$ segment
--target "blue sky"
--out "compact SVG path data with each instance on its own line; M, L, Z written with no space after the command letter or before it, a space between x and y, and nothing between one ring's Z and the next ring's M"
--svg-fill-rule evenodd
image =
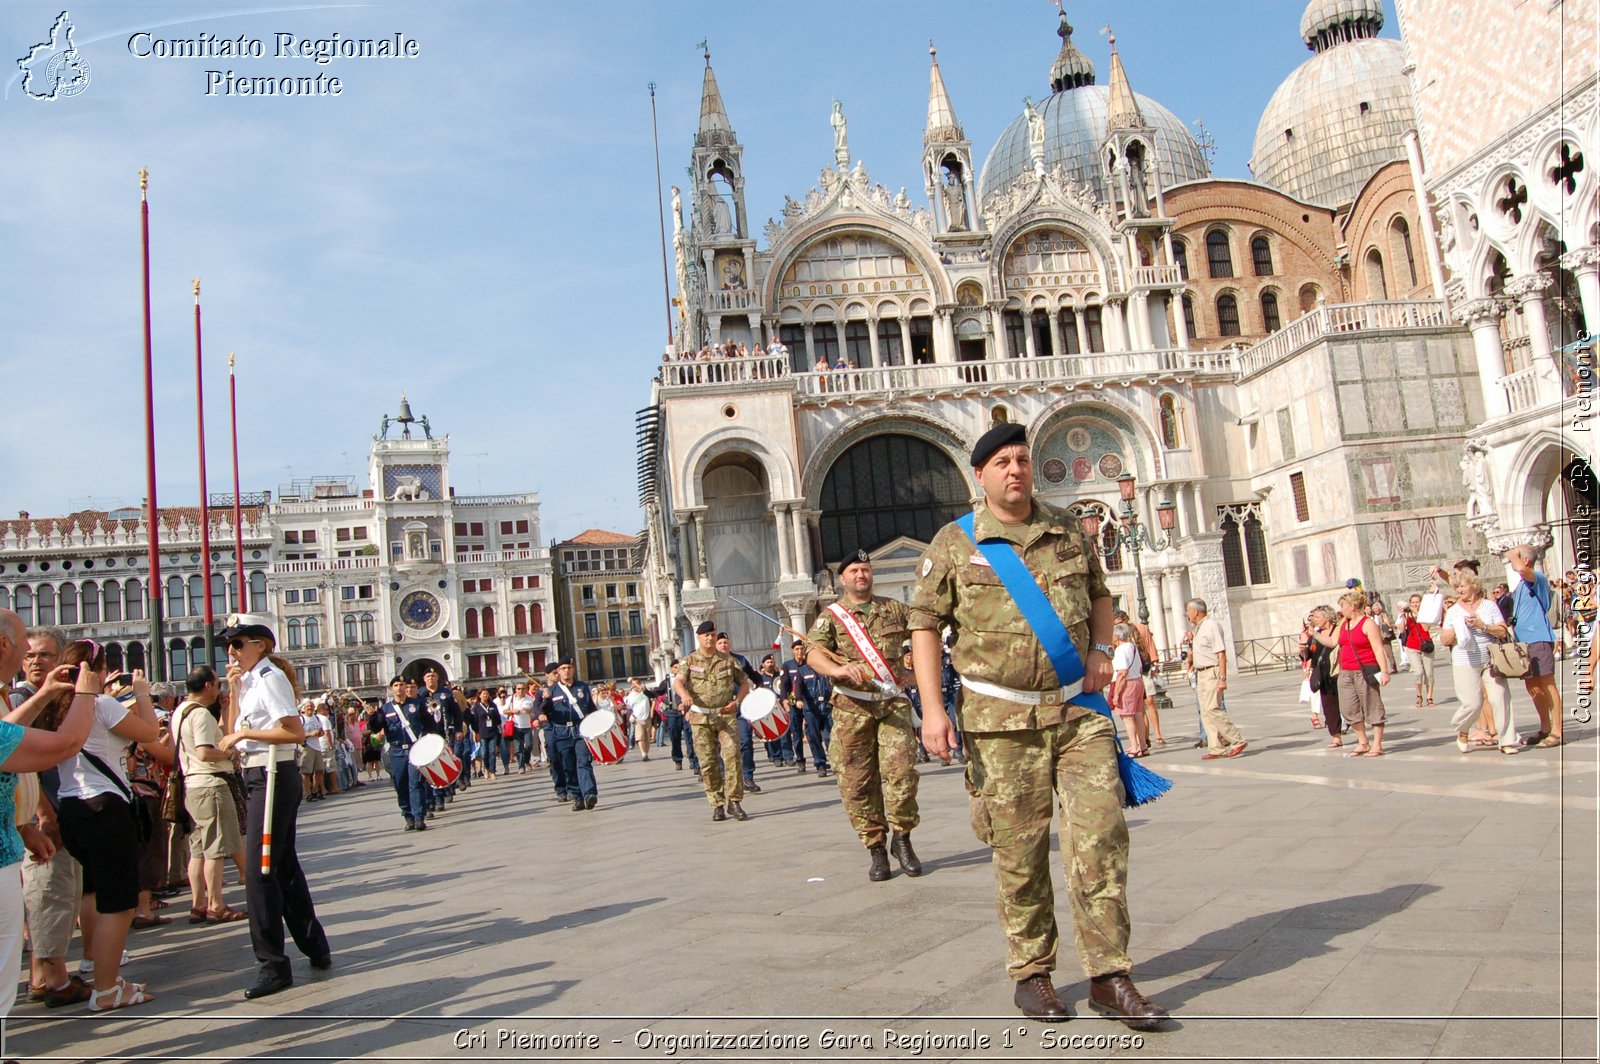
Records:
M777 3L664 2L303 5L80 3L68 8L92 81L80 95L42 103L24 96L14 60L47 35L62 6L9 2L1 13L0 232L9 251L0 286L0 363L8 399L0 427L0 514L137 504L144 494L138 168L151 170L153 317L161 504L196 504L192 277L202 278L211 490L229 490L226 352L239 352L242 484L247 492L314 475L362 473L371 436L406 388L414 410L450 436L457 493L540 491L546 538L641 526L634 486L633 413L644 404L666 333L647 82L656 81L664 185L684 183L704 64L695 43L706 37L733 126L745 146L748 207L756 234L789 194L800 198L831 158L830 100L843 100L852 150L878 181L923 202L919 171L931 39L978 165L1027 97L1042 98L1058 41L1049 0ZM1100 28L1111 20L1132 85L1190 123L1201 119L1216 141L1215 175L1243 178L1259 114L1281 78L1311 55L1298 38L1299 0L1083 0L1066 5L1079 44L1106 77L1109 48ZM276 32L311 38L409 36L421 47L416 59L336 59L326 65L272 55ZM338 76L341 96L286 99L206 95L208 68L249 76ZM140 30L159 38L244 35L264 41L265 59L136 58L128 42ZM1391 0L1383 35L1398 36Z

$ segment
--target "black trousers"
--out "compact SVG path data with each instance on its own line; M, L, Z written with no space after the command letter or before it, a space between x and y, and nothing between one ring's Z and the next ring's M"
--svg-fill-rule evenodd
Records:
M312 899L296 853L296 823L301 797L301 781L293 761L279 763L272 815L272 871L267 877L261 874L262 829L265 822L266 769L249 767L243 771L247 802L246 859L246 891L252 947L263 975L291 976L290 962L285 952L285 925L299 950L309 958L329 957L331 951L324 931L316 916Z

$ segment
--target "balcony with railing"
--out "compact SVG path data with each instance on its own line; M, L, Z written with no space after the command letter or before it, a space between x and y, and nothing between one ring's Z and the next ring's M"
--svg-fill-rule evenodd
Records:
M288 561L280 561L273 564L271 571L273 575L283 575L377 569L381 560L377 554L346 558Z
M535 562L549 560L550 552L546 547L536 549L510 549L494 551L481 551L460 553L456 555L456 562L463 565L530 561Z
M1328 336L1361 333L1380 333L1451 327L1452 323L1445 303L1439 300L1414 300L1321 305L1266 339L1241 352L1238 359L1238 371L1241 379L1250 377L1289 357L1307 346Z
M1178 266L1169 264L1162 265L1142 266L1134 267L1134 287L1167 287L1178 286L1184 283Z
M537 493L521 493L457 496L452 500L456 506L487 507L533 505L540 501Z
M274 515L280 517L296 515L317 515L371 511L376 506L376 500L371 498L343 498L341 499L315 499L303 501L282 501L272 504L271 510Z
M766 386L791 374L787 358L763 356L739 358L712 358L701 360L674 361L663 364L660 378L665 389L705 387L709 386L723 388L757 385Z
M759 310L761 306L760 293L755 290L741 288L720 290L708 293L707 310L714 313L745 312Z

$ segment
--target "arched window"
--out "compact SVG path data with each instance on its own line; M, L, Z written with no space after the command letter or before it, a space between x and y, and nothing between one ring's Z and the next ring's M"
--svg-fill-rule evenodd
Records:
M190 616L200 617L204 615L205 606L204 599L204 584L199 574L193 574L188 578L187 585L188 604L187 609Z
M1063 354L1072 355L1082 354L1082 346L1078 332L1078 320L1076 312L1073 308L1063 308L1059 313L1060 331L1063 343Z
M141 620L145 617L146 599L145 587L138 578L130 578L123 583L125 619L131 621ZM130 662L132 651L132 645L130 645Z
M9 588L4 587L0 587L0 609L11 609L11 596Z
M366 644L376 643L375 626L375 620L373 614L365 613L360 616L361 641Z
M1218 297L1216 305L1219 327L1219 335L1224 336L1237 336L1241 335L1240 323L1236 298L1230 294L1225 294Z
M53 626L57 623L56 600L56 594L54 586L49 584L41 584L37 590L37 607L38 626L43 627Z
M1274 292L1269 290L1261 293L1261 309L1266 332L1271 333L1278 331L1281 327L1281 321L1277 296Z
M300 619L296 618L288 621L287 626L287 649L294 650L300 649L303 643L302 632L302 623Z
M1207 233L1206 240L1209 273L1211 278L1230 278L1234 276L1227 230L1218 228Z
M227 583L223 575L219 573L213 573L211 577L211 609L214 617L224 617L229 611L226 588Z
M307 649L315 649L320 647L320 623L316 617L305 618L304 626L305 634L305 645Z
M1194 339L1198 334L1196 328L1193 301L1191 295L1186 292L1181 299L1181 304L1185 327L1189 337Z
M1254 273L1258 276L1271 276L1274 272L1270 245L1265 235L1258 235L1252 239L1251 244Z
M1084 309L1084 320L1089 343L1089 350L1094 353L1103 353L1105 349L1102 318L1102 309L1098 304Z
M1416 288L1418 279L1414 254L1408 222L1404 217L1397 215L1390 224L1391 244L1391 252L1396 262L1405 262L1409 280L1409 287Z
M172 639L169 644L169 663L168 676L174 679L185 676L189 672L187 649L185 642L181 639Z
M1180 446L1179 422L1175 397L1169 393L1161 396L1158 403L1160 428L1163 445L1171 450Z
M358 626L356 617L352 614L346 614L342 620L342 637L344 646L351 646L356 645L358 637Z
M170 576L166 582L166 616L171 617L181 617L185 615L184 602L184 584L182 578L175 576Z
M969 508L970 488L955 463L935 445L917 437L892 433L873 436L854 444L835 460L824 479L820 497L822 558L836 558L856 549L871 551L902 535L926 544L940 528Z
M474 608L470 608L465 611L464 619L465 633L466 638L475 638L479 637L479 616L478 611Z
M87 581L82 588L82 601L81 612L82 622L86 624L99 623L101 615L101 594L98 582L94 581Z
M492 637L496 635L494 609L490 606L485 606L482 611L482 633L484 637Z
M146 669L145 649L141 642L133 641L128 644L126 652L126 663L129 670Z
M124 670L125 665L125 658L123 648L119 643L112 642L105 645L105 656L108 674Z
M1309 313L1315 309L1320 298L1320 292L1315 284L1306 284L1299 289L1299 308L1302 314Z
M1123 566L1123 555L1118 542L1118 523L1114 520L1106 520L1102 526L1100 547L1104 571L1110 572L1122 571Z
M34 612L33 608L34 598L31 588L25 585L17 588L15 592L15 604L13 608L25 626L34 626Z
M1376 248L1370 248L1365 258L1368 294L1368 299L1384 300L1388 299L1388 290L1384 271L1382 254Z
M102 616L106 622L113 622L122 620L123 592L121 582L114 580L109 580L103 585L102 596Z
M1189 268L1186 242L1180 239L1174 239L1172 244L1175 263L1178 267L1181 278L1186 281L1189 279Z
M189 654L190 668L197 668L205 663L205 641L203 637L194 637L189 642ZM170 679L181 680L186 674L175 674Z
M255 571L250 574L249 581L250 612L265 612L267 608L267 597L266 578L263 572Z
M1270 583L1271 579L1264 529L1255 503L1220 507L1220 531L1224 534L1221 542L1227 586L1232 587Z
M59 591L59 608L60 624L65 625L76 625L79 621L79 592L76 585L68 583L62 585Z
M544 632L542 604L538 603L534 603L531 608L531 629L533 633L538 634Z
M521 604L517 604L514 608L513 613L513 631L515 635L522 635L527 634L527 609L525 605Z

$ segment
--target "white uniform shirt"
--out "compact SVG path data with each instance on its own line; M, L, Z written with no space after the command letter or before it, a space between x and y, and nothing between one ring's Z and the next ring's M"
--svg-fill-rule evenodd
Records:
M299 713L293 689L287 677L268 658L264 658L241 676L239 684L237 728L241 730L261 730L273 728L279 720L298 717ZM247 755L264 753L271 744L247 738L237 745ZM278 752L277 760L292 760L295 755L295 743L277 744Z

